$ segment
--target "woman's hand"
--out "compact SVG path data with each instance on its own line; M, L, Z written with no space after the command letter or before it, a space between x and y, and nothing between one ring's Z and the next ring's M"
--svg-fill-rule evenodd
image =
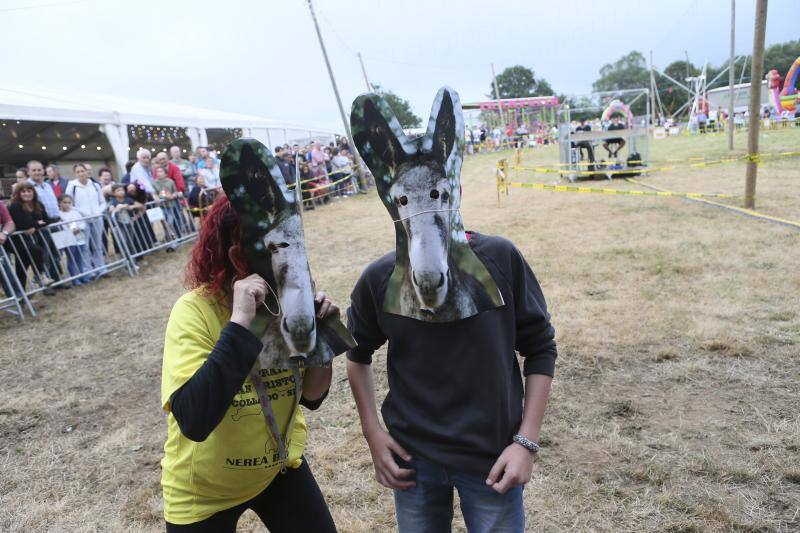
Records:
M231 318L230 320L248 329L256 314L257 309L264 301L267 290L267 285L263 278L256 274L253 274L241 280L235 282L233 286L233 301Z
M36 229L37 228L30 228L24 231L27 235L32 235L35 233Z
M316 314L317 319L323 319L329 316L336 316L341 312L337 305L327 298L323 292L317 292L314 299L315 302Z

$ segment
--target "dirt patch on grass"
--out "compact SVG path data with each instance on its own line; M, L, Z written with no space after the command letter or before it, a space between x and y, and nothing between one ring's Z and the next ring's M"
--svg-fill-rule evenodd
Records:
M468 228L511 238L528 258L548 299L560 346L557 374L541 440L544 447L524 496L530 530L540 531L788 531L800 529L800 416L798 412L800 347L800 232L676 199L557 193L516 189L495 208L494 154L470 157L464 167L464 217ZM171 306L181 293L181 274L186 250L175 254L158 253L135 279L117 275L81 290L60 291L54 298L38 297L40 317L21 324L7 317L0 324L0 531L163 531L159 465L166 428L159 401L163 332ZM308 456L341 532L390 531L395 527L392 496L374 481L370 458L344 376L343 360L335 361L332 392L323 407L307 416L310 428ZM311 265L319 286L344 306L362 267L394 246L392 222L373 192L308 213L305 218ZM779 216L800 218L797 161L764 164L759 180L759 207ZM648 179L674 189L739 193L743 188L743 168L737 165L658 175ZM653 145L659 157L688 157L690 149L717 153L716 138L709 137L689 146L682 139ZM386 393L385 350L380 350L374 362L379 400ZM239 524L242 531L264 531L253 514L248 512ZM555 161L556 151L547 148L533 153L536 161ZM530 181L551 182L551 175L537 175ZM463 520L457 515L456 530L463 531Z

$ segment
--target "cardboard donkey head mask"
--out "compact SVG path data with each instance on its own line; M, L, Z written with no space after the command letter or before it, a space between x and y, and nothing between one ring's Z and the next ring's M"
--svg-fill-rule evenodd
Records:
M315 319L313 284L307 258L299 200L296 193L287 187L273 156L263 144L253 139L239 139L228 145L223 154L221 165L221 182L228 198L240 219L242 247L251 271L260 275L270 286L264 308L260 310L250 329L262 339L264 347L259 357L261 367L286 369L299 366L322 366L347 349L355 346L354 340L336 317L329 317L319 322Z
M440 89L434 101L426 134L420 137L410 138L404 133L392 110L382 97L373 93L361 95L354 101L351 114L351 126L355 145L374 176L379 195L395 224L396 240L396 263L386 291L383 311L426 321L441 322L460 320L503 305L502 296L489 272L469 246L459 211L461 192L460 177L464 148L464 125L460 102L456 92L446 87Z

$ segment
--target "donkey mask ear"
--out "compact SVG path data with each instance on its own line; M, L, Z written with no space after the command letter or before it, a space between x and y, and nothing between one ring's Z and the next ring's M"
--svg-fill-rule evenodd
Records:
M392 171L405 160L406 154L399 139L397 134L404 136L396 118L386 102L379 96L372 94L359 96L354 102L351 114L351 125L353 132L354 143L360 154L365 160L373 173L381 163L386 166Z
M273 174L274 159L268 149L259 142L251 139L242 139L230 143L223 154L221 169L221 180L226 194L234 207L241 216L253 215L254 220L261 220L271 224L280 211L287 209L287 200L279 187Z
M438 113L436 114L434 130L432 136L432 154L435 160L444 165L452 152L453 147L456 140L456 120L453 100L448 90L444 90L440 92L440 102L434 102L434 110L437 103L439 103Z

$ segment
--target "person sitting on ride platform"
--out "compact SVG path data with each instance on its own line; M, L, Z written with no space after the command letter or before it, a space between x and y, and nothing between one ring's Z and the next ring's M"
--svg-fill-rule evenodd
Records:
M620 137L618 138L610 138L606 140L603 145L610 157L618 158L618 151L626 145L626 141ZM612 119L612 124L608 126L608 131L617 130L622 130L626 129L625 125L621 123L618 116L614 116ZM617 147L613 151L609 148L609 145L614 145Z

